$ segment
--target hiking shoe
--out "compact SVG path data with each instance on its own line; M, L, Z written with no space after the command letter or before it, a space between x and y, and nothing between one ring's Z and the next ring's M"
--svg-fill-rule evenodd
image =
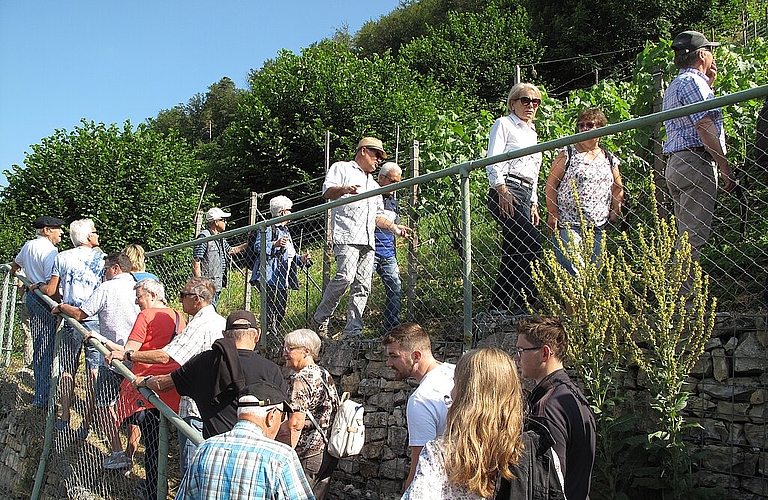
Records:
M126 468L131 467L133 461L128 457L127 457L123 451L118 452L114 452L109 456L106 457L103 462L102 465L104 469L112 470Z
M329 318L327 318L321 322L316 322L313 316L311 321L313 329L318 335L322 339L327 338L328 332Z

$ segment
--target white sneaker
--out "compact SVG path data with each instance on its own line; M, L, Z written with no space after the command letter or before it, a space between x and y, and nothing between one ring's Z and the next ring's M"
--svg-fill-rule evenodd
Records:
M105 458L102 465L104 469L112 470L125 468L129 468L132 464L132 460L128 457L127 457L123 451L118 452L114 452L109 456Z
M326 318L323 322L317 323L312 317L311 322L314 330L318 335L322 339L327 338L328 334L328 327L330 318Z

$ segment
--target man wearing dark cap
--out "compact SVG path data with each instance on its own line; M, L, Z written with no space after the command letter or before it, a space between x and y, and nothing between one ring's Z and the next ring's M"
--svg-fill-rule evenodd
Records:
M13 261L11 268L11 277L21 268L33 285L26 295L25 302L28 311L34 349L32 366L35 380L35 390L32 403L36 408L46 408L50 391L50 382L53 359L54 339L56 321L45 301L32 291L37 285L46 283L50 280L55 260L58 253L56 246L61 241L64 221L55 217L43 216L36 219L33 224L37 237L25 243Z
M336 274L325 289L320 303L313 317L313 327L320 337L327 337L328 323L346 290L350 288L350 293L346 325L343 332L345 337L354 337L362 334L362 316L370 293L375 249L374 231L377 226L386 227L392 223L383 216L383 205L381 196L375 196L357 202L333 208L331 214L333 224L332 237L337 269ZM371 174L387 156L381 140L373 137L365 137L358 142L354 160L335 162L326 174L323 186L323 198L333 200L363 193L380 187Z
M179 395L191 397L196 403L203 421L203 438L208 438L231 430L237 421L237 396L246 386L259 381L268 381L285 390L286 384L279 367L274 363L254 351L260 336L257 318L250 311L240 310L230 314L227 320L223 338L215 341L211 349L198 354L169 375L138 377L134 380L134 385L147 387L158 392L169 390L175 387Z
M296 500L315 499L294 450L287 445L274 440L281 425L292 411L287 402L287 393L281 388L264 380L250 385L239 395L237 413L238 421L232 430L207 440L200 445L188 472L181 482L176 499L244 500L251 499L282 498Z
M723 188L729 192L735 187L735 181L725 156L726 150L722 111L718 108L664 121L667 136L662 149L667 158L665 176L670 194L673 200L678 233L687 232L692 249L692 259L698 260L702 249L709 238L718 185L718 169L723 180ZM663 109L667 110L714 98L712 86L717 74L717 67L713 52L720 43L708 41L703 34L695 31L686 31L676 35L672 45L675 54L674 62L679 72L665 93L663 100Z

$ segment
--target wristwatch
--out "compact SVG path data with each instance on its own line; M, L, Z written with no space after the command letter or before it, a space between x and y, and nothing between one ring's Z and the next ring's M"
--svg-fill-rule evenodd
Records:
M126 350L124 353L124 359L128 361L132 361L131 359L132 353L133 355L134 350Z

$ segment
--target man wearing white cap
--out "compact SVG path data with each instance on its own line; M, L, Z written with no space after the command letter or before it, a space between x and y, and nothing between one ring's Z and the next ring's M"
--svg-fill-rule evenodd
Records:
M241 252L246 248L247 243L231 247L224 237L197 244L193 250L193 259L192 268L194 277L206 277L212 280L215 286L215 294L212 304L216 308L222 289L226 286L227 266L231 255ZM223 211L220 207L213 207L205 213L206 228L201 231L197 238L207 237L226 231L226 218L230 217L231 213Z
M670 194L674 202L674 211L679 235L688 232L688 240L692 248L692 258L697 261L702 249L709 238L715 203L718 183L718 169L723 179L723 188L729 192L735 187L735 180L727 161L722 111L718 108L664 121L667 136L662 149L667 158L665 177ZM715 98L712 86L717 74L717 67L713 52L720 43L708 41L703 34L695 31L684 31L674 38L672 45L675 54L674 62L679 72L665 93L663 100L663 109L667 110Z
M314 328L320 337L327 337L328 323L346 290L350 289L346 326L343 333L346 338L362 335L362 317L371 288L375 243L374 231L377 223L392 225L383 216L383 205L381 196L374 196L363 200L334 208L331 212L333 248L337 266L336 274L326 287L321 301L312 319ZM353 161L341 161L333 164L326 175L323 187L323 197L331 201L363 193L380 187L371 174L387 156L381 140L373 137L365 137L359 141Z

